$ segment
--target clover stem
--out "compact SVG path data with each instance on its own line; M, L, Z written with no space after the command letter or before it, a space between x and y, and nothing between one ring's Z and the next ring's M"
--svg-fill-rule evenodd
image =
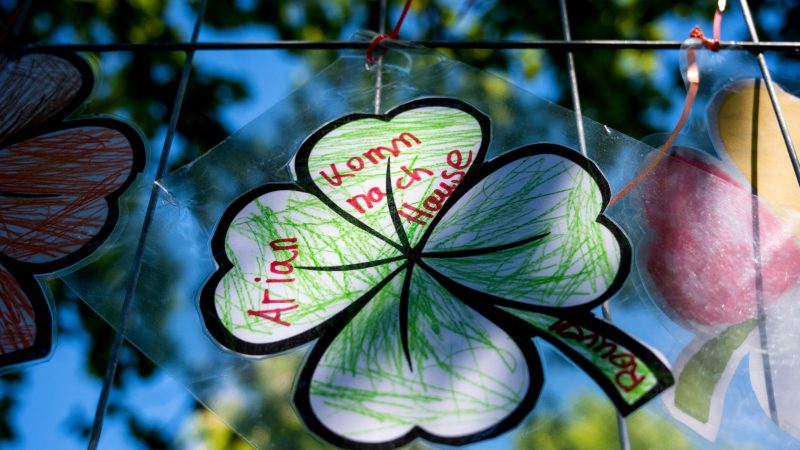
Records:
M403 247L403 253L408 254L411 249L405 230L402 225L396 206L394 199L391 181L391 158L387 158L386 186L387 198L387 203L394 227Z
M439 258L449 258L460 257L477 256L501 251L516 248L541 239L549 235L550 232L539 234L517 241L505 244L483 248L449 251L427 252L421 253L420 257Z
M346 265L332 266L294 266L294 269L310 270L315 271L344 271L364 269L400 260L407 257L404 255L358 263Z
M414 263L409 261L402 288L400 301L399 322L401 337L401 341L408 365L410 371L413 372L413 367L411 359L408 338L409 333L408 326L408 317L409 301L410 287L413 271Z

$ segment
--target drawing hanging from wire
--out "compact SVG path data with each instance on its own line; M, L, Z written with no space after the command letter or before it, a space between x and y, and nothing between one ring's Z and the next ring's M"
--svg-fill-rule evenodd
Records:
M628 414L672 384L670 370L654 352L613 325L594 316L590 311L618 291L631 269L631 247L622 230L602 214L611 194L608 184L595 163L570 149L552 144L529 145L484 162L490 138L490 118L468 104L451 98L426 98L408 102L383 115L352 114L330 122L307 138L292 161L295 183L266 184L234 200L220 220L210 243L219 267L202 289L200 306L208 331L221 346L244 355L272 355L317 340L297 381L294 402L309 428L332 443L350 447L399 446L417 437L449 444L462 444L495 436L517 425L535 405L544 379L533 336L547 340L588 373L605 391L622 414Z
M92 89L94 80L91 69L87 62L75 54L34 52L12 57L0 54L0 143L0 369L42 358L49 354L53 339L53 318L42 288L35 275L53 272L74 264L92 253L110 234L118 215L117 199L144 167L144 147L140 136L132 127L120 121L107 118L64 119L85 101Z
M679 149L660 162L644 188L644 209L654 237L646 246L640 266L655 288L650 294L679 323L697 335L682 352L675 365L676 388L663 397L667 407L674 416L709 440L715 440L723 417L725 398L737 367L749 355L749 381L761 407L772 420L795 437L800 437L800 418L796 406L800 398L795 386L800 367L795 354L800 350L794 337L800 316L794 301L800 291L800 245L797 241L798 187L767 92L758 80L743 80L724 87L711 101L707 112L712 141L722 162L692 148ZM789 118L797 113L797 101L783 91L780 97Z

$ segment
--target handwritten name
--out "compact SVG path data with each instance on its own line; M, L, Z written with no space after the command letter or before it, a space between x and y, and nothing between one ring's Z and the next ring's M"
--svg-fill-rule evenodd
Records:
M618 369L615 373L614 380L616 385L625 392L630 392L640 385L646 378L637 372L637 361L634 355L598 334L565 320L558 320L547 329L565 340L569 340L583 347L601 358L605 359Z
M272 277L265 280L267 287L263 291L261 303L268 306L268 309L257 310L247 309L248 316L256 316L283 326L290 327L290 323L281 319L281 313L297 309L298 305L294 304L295 299L279 299L270 297L269 286L272 283L293 283L297 279L287 276L293 273L294 269L292 263L299 255L296 238L282 238L271 241L269 245L273 252L289 252L285 259L276 259L270 263L270 272ZM254 281L258 283L263 280L259 277L255 277Z

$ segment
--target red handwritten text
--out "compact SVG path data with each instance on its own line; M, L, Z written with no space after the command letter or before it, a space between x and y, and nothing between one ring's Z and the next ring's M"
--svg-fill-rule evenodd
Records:
M403 181L405 177L401 177L396 180L395 185L397 188L402 190L410 188L414 183L422 180L423 178L422 174L428 176L432 176L435 174L433 172L427 169L423 168L417 168L412 170L405 166L400 166L400 168L405 174L409 176L408 182Z
M381 202L387 194L377 187L373 187L365 194L358 194L351 198L346 200L348 203L360 213L365 213L367 209L372 209L375 203Z
M396 138L392 139L389 147L385 146L379 146L369 149L361 155L350 158L344 165L351 171L349 173L339 170L336 164L330 163L330 174L323 170L318 173L332 186L337 187L342 185L344 178L352 177L366 166L365 160L373 165L377 165L390 156L397 157L401 154L401 149L400 144L404 145L406 149L415 145L422 144L420 140L410 132L403 132Z
M451 172L446 169L441 172L442 178L450 182L440 182L439 184L428 197L423 200L421 205L426 211L404 202L398 211L398 215L407 220L422 225L428 224L423 218L431 219L434 217L432 213L439 211L443 206L445 202L453 193L466 174L465 170L469 167L472 162L472 151L470 150L467 155L465 160L463 153L459 149L454 149L447 154L447 165L456 170Z
M426 225L428 220L434 217L433 213L441 210L445 202L453 193L466 175L466 170L472 163L473 155L471 150L465 155L461 150L455 149L447 154L446 163L452 170L447 169L440 171L441 178L445 180L441 182L433 189L432 193L421 202L421 208L404 202L398 210L398 215L407 220L422 225ZM363 214L384 200L388 194L378 186L369 189L366 194L357 194L345 201L359 213ZM399 166L405 175L395 180L395 186L400 190L408 189L415 183L422 180L426 177L434 176L433 171L425 168L418 168L410 169L406 166Z
M268 305L269 309L257 310L247 309L248 316L256 316L261 318L283 326L290 327L290 323L281 319L281 313L296 309L300 306L294 304L295 299L286 299L272 298L270 295L269 286L263 290L261 304ZM278 275L286 275L291 274L294 270L292 263L299 255L296 238L282 238L271 241L269 245L273 251L285 251L289 252L288 259L277 259L270 263L270 273ZM266 278L266 285L273 283L292 283L297 280L294 278ZM262 277L255 277L254 282L261 282Z
M548 331L563 339L583 347L598 356L607 360L618 369L615 374L614 379L616 385L625 392L631 392L643 382L645 377L637 372L637 358L625 349L620 347L615 343L607 340L601 335L565 320L560 319L549 327Z

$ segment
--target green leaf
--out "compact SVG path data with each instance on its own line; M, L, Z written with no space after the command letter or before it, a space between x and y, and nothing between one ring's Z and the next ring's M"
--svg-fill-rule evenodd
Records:
M682 371L679 373L675 391L675 405L688 414L704 423L708 421L712 398L714 391L731 359L734 353L743 343L757 325L756 320L749 320L728 328L719 335L705 343L687 362Z
M625 238L609 221L598 222L604 198L599 183L605 183L598 171L585 160L576 161L558 154L532 154L522 149L514 152L522 156L499 167L475 185L448 210L428 240L423 255L425 262L442 274L465 286L498 297L524 303L554 307L565 307L581 305L594 301L607 292L618 277L627 275L627 267L623 267L627 249Z
M537 353L528 340L523 340L524 349L496 325L454 297L423 270L416 266L409 278L404 272L392 279L335 338L325 339L315 348L301 377L298 401L302 412L306 404L328 432L358 443L373 442L406 441L416 426L440 439L457 438L469 440L469 436L490 432L524 406L524 400L537 394L541 385L541 376ZM400 325L404 298L408 300L408 354L403 347L405 329ZM407 295L403 293L405 282L410 282Z
M340 125L338 121L320 131L300 151L295 165L299 178L310 177L314 185L341 210L397 243L414 247L471 166L478 160L484 137L481 124L472 113L451 106L467 106L454 100L436 100L428 99L419 104L410 103L403 105L403 112L394 111L384 118L366 118L350 121ZM400 235L390 213L390 192L407 240Z
M224 244L225 257L219 262L222 267L207 285L202 303L206 315L219 321L220 327L209 327L220 342L239 351L251 353L246 344L272 344L304 333L325 322L375 287L401 264L399 253L393 246L344 220L313 195L286 187L267 186L264 192L254 191L236 201L227 211L220 224L212 245L217 253ZM264 346L263 351L269 353L269 348ZM238 345L236 339L244 343Z

